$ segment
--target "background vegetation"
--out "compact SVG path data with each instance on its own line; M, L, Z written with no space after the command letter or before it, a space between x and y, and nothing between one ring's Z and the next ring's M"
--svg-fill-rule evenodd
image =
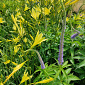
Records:
M78 11L75 11L73 5L79 1L80 0L0 0L0 85L51 85L84 85L85 83L85 9L81 8L85 5L85 1L82 0L82 4L78 9ZM58 62L60 40L63 24L64 11L61 4L62 2L64 6L66 13L66 27L64 35L64 42L63 55L64 61L63 65L59 65ZM81 33L73 39L71 39L71 36L77 32L79 31ZM44 69L41 68L42 64L42 62L40 61L41 57L45 65Z

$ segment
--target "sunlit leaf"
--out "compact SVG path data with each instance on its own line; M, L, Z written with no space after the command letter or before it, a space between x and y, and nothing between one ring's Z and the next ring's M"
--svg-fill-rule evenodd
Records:
M85 56L74 56L73 59L85 59Z
M51 3L55 2L53 1L55 0L51 0Z
M1 40L0 43L2 42Z
M26 0L26 3L29 4L29 2L30 1Z
M45 39L45 37L41 37L44 35L41 33L39 35L39 31L38 31L33 44L31 47L32 48L38 44L39 44L44 41L48 39Z
M69 20L68 16L67 18L66 16L66 22L70 21Z
M10 60L5 61L7 62L4 62L2 63L6 64L10 63Z
M42 8L43 13L46 15L48 15L50 12L51 6L49 9L45 7L46 8Z
M3 4L3 8L5 8L6 7L4 3Z
M80 0L75 0L68 5L70 5L74 4Z
M68 75L68 81L70 81L81 80L76 76L73 75L73 74L69 74L71 75Z
M27 11L29 8L28 9L27 4L25 4L25 8L24 11Z
M15 16L17 17L21 15L20 11L19 13L18 11L17 14Z
M13 40L8 40L7 38L6 42L9 42Z
M26 43L27 42L27 38L25 37L23 41Z
M64 4L67 5L73 0L69 0Z
M34 39L31 34L29 34L32 40L34 41Z
M41 81L35 83L35 85L38 84L47 83L53 81L54 79L50 77L49 79L45 79Z
M76 28L82 28L82 27L79 23L79 26Z
M25 19L21 16L18 16L18 18L20 18L24 23Z
M4 85L1 81L0 85Z
M16 70L17 71L24 65L26 61L16 66L12 72L7 78L4 82L4 84L8 81L6 80L10 80L9 79L15 72L16 74Z
M13 30L17 31L16 30L16 26L14 25L13 25Z
M13 21L14 21L15 24L18 29L19 29L19 27L17 23L16 24L17 18L15 17L14 19L13 13L11 16Z
M69 68L65 70L66 74L69 74L70 73L72 68Z
M69 61L67 61L63 63L62 67L65 68L67 66L68 62Z
M82 61L82 63L81 61L77 67L78 68L85 66L85 60Z
M20 39L19 36L14 38L13 37L13 42L17 43L17 41L18 43Z
M20 84L26 81L31 78L32 78L32 75L28 77L27 74L28 76L28 71L26 74L26 71L25 71L21 81Z
M15 65L17 65L17 63L13 62L11 62Z
M33 7L32 10L31 16L35 19L37 19L39 16L41 12L41 10L39 6L35 7L37 8Z
M20 47L16 45L15 47L14 45L14 54L15 54L19 51Z
M80 0L73 0L75 1L69 0L64 4L66 5L70 5L74 4ZM71 3L71 1L72 1L72 2Z
M3 21L3 18L0 18L0 23L4 23L6 21Z

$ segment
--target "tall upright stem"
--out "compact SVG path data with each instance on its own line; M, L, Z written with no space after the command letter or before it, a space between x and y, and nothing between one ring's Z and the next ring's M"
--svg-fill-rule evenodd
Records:
M60 0L62 6L63 16L62 29L61 37L60 42L59 55L59 59L58 57L59 63L61 66L63 62L63 48L64 36L64 32L66 28L66 13L64 5L62 0Z

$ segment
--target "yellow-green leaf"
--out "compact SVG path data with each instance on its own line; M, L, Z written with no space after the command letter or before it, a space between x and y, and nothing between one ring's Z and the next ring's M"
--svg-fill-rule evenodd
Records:
M69 0L64 4L67 5L73 0Z
M0 18L0 23L6 22L2 20L4 19L3 18Z
M2 63L6 64L10 63L10 60L5 61L7 62L4 62Z
M26 37L22 40L26 43L27 42L27 38Z
M4 3L3 4L3 8L5 8L6 7Z
M15 47L14 45L14 54L16 54L20 48L16 45Z
M12 63L12 64L17 65L17 63L13 62Z
M2 42L1 40L0 43Z
M14 21L15 24L18 29L19 29L19 27L17 23L16 24L17 18L15 17L14 19L13 13L11 16L13 21Z
M26 81L31 78L32 78L32 75L28 77L27 74L28 76L28 71L26 74L26 71L25 71L21 81L20 84Z
M36 84L47 83L53 81L54 79L50 77L49 79L45 79L41 81L34 83Z
M4 82L4 85L10 77L17 71L24 65L26 61L16 66L13 71L7 78Z
M32 48L38 44L39 44L44 41L48 39L45 39L45 37L41 37L44 35L41 33L39 35L39 31L38 31L33 44L31 47Z
M14 38L13 37L13 42L17 43L17 41L18 43L20 39L19 36Z
M68 5L76 4L75 3L79 1L80 0L76 0L72 2Z
M0 85L4 85L1 81Z
M74 4L80 0L73 0L75 1L70 0L64 4L66 5L70 5ZM71 1L72 1L72 2L71 3Z
M42 8L43 13L46 15L48 15L50 12L51 6L49 9L45 7L46 8Z
M32 40L34 41L34 39L31 34L29 34Z
M25 8L24 11L27 11L29 8L28 9L27 4L25 4Z
M35 19L37 19L39 17L41 10L39 6L35 7L37 8L33 7L32 10L31 16Z

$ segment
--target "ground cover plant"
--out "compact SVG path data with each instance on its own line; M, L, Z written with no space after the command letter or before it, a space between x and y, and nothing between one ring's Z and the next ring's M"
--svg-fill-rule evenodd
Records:
M79 0L0 0L0 85L85 85L85 9L81 8L85 5L85 1L82 0L83 2L76 12L74 11L73 6L74 4L78 3Z

